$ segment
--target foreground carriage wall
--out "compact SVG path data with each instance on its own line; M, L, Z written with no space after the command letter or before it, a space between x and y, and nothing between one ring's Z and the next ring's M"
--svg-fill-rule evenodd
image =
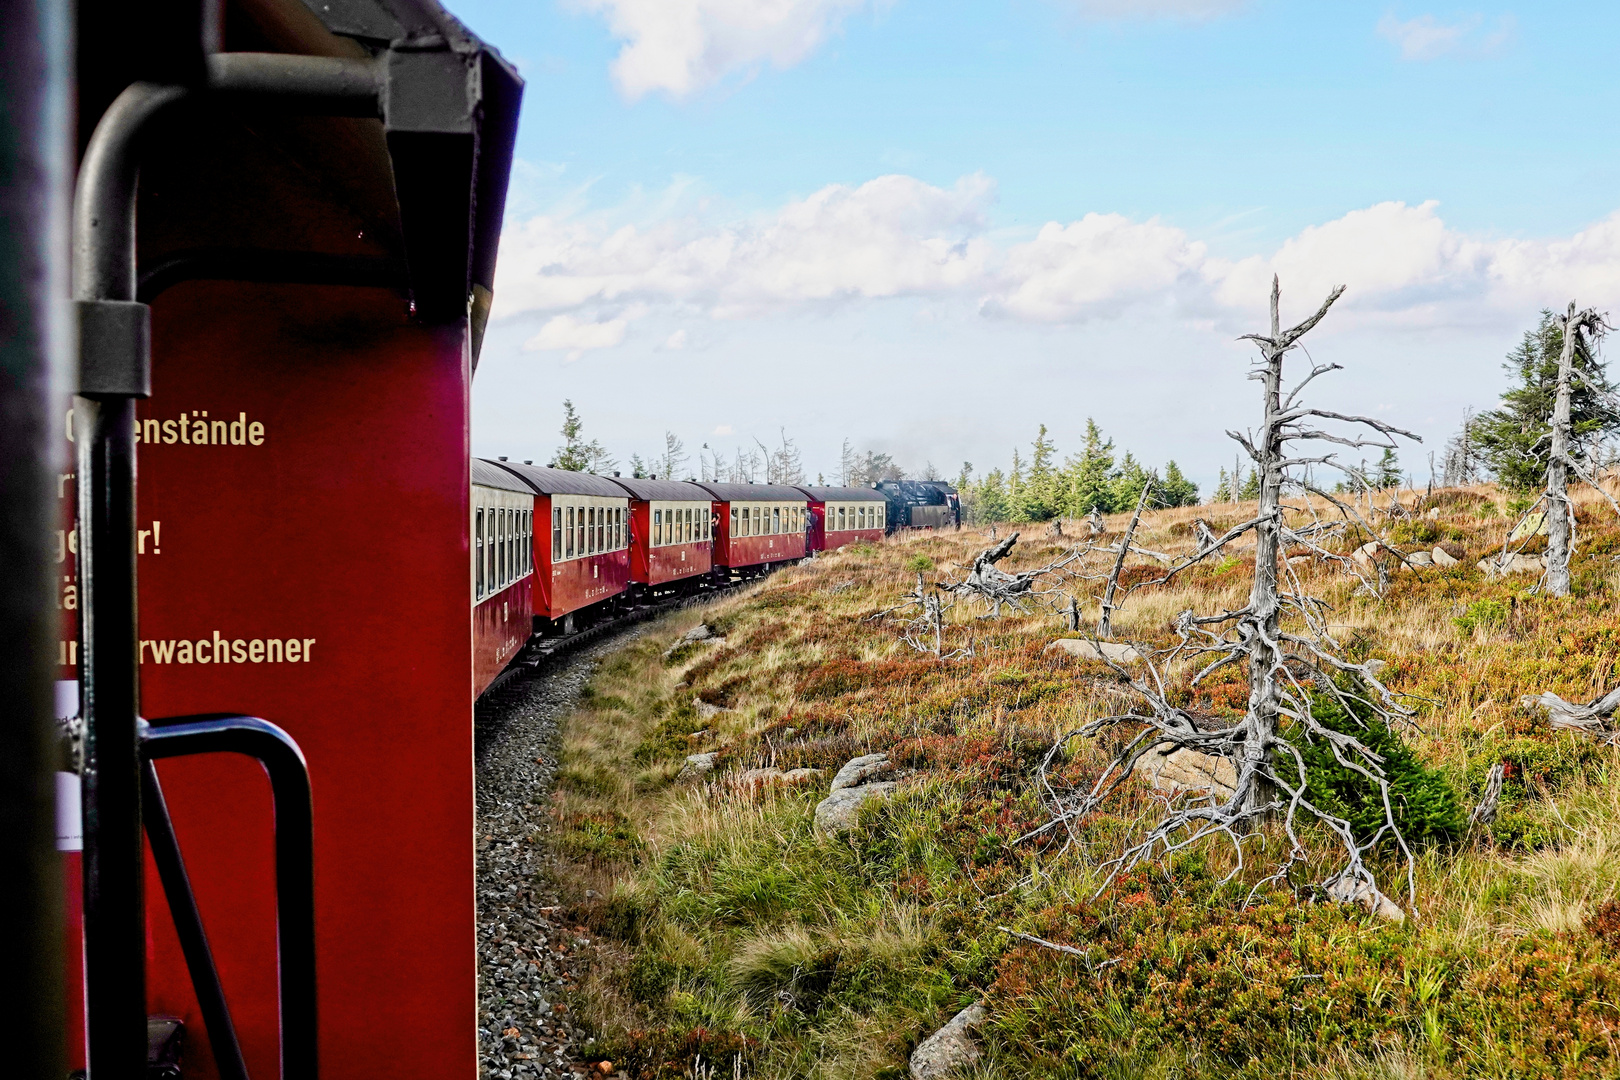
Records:
M228 709L268 718L293 734L309 761L315 805L319 998L323 1076L370 1077L384 1061L390 1076L432 1078L468 1073L473 1054L472 815L467 568L466 359L462 332L409 325L406 303L389 291L222 283L189 283L166 292L154 305L154 393L140 415L159 424L186 415L196 434L224 419L225 442L141 444L139 508L147 552L141 559L142 701L149 717ZM277 1064L274 880L268 786L256 764L220 755L163 763L162 779L253 1075L274 1075ZM205 1037L154 869L149 864L150 1009L188 1018L188 1075L210 1075Z
M255 714L287 730L303 749L312 779L320 1072L325 1079L466 1077L476 1070L470 618L468 396L478 330L487 307L519 91L515 75L429 0L365 0L306 6L298 0L226 0L224 51L290 53L359 60L408 37L386 68L399 87L428 91L384 95L388 118L284 116L199 98L167 115L143 142L136 236L141 299L152 303L152 395L137 408L141 714L150 718L223 711ZM269 788L262 770L228 754L160 762L164 790L251 1076L279 1074L275 892ZM146 870L147 1011L185 1020L187 1078L215 1078L213 1055L154 865ZM110 47L79 88L86 131L133 73L118 66L127 55ZM72 621L73 530L64 527L62 678L77 677ZM78 1030L69 1025L70 1064L84 1063ZM108 28L90 19L80 36L107 38Z

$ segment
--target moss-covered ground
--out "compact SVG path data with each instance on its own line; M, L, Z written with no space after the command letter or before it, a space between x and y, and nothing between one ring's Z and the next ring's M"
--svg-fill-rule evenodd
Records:
M960 576L989 535L978 530L908 536L823 556L713 605L674 616L608 659L569 728L554 811L579 915L606 943L603 960L575 1004L597 1035L596 1053L635 1076L900 1077L916 1043L972 1001L989 1003L978 1075L1001 1077L1592 1077L1620 1075L1620 778L1616 753L1587 737L1555 732L1518 699L1550 689L1574 701L1611 689L1620 657L1620 527L1599 501L1581 502L1575 595L1558 601L1534 594L1529 576L1488 582L1474 562L1503 544L1508 499L1486 487L1441 495L1441 512L1396 525L1402 543L1461 547L1461 566L1395 575L1381 599L1329 564L1306 567L1306 582L1332 605L1333 630L1354 657L1387 660L1383 678L1417 708L1405 745L1465 814L1498 762L1508 778L1497 820L1483 829L1442 812L1417 853L1415 905L1407 903L1402 864L1388 854L1377 864L1382 883L1409 911L1398 924L1279 885L1250 895L1278 838L1254 837L1247 869L1224 886L1232 854L1214 844L1106 883L1104 865L1156 812L1155 793L1139 782L1061 841L1012 842L1046 817L1035 776L1048 749L1087 719L1121 711L1130 691L1110 667L1045 652L1065 622L1050 611L988 620L964 606L953 611L946 648L972 647L972 656L942 662L905 646L894 621L871 618L925 577ZM1242 606L1253 564L1240 548L1186 573L1172 586L1136 590L1116 617L1116 637L1168 644L1176 612ZM885 750L905 780L894 796L866 803L858 830L828 838L811 826L832 771L857 754ZM1149 514L1137 544L1159 552L1190 552L1195 512L1217 527L1244 520L1243 506L1210 506ZM1195 689L1175 670L1175 700L1210 715L1238 715L1247 697L1241 673ZM1071 782L1094 778L1118 743L1068 739L1058 769ZM818 782L797 788L746 784L742 771L762 766L827 769ZM1044 565L1065 546L1029 525L1010 566ZM699 782L676 781L688 753L720 750L717 771ZM724 642L666 648L699 620L724 633ZM1004 927L1083 950L1084 958L1026 943ZM1327 866L1327 837L1306 836Z

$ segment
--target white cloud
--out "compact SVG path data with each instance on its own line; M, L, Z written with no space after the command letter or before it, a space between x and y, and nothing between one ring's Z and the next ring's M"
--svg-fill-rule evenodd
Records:
M1009 249L1000 275L1002 287L985 301L984 311L1037 321L1074 321L1091 315L1115 313L1135 301L1171 295L1182 285L1192 285L1206 253L1203 244L1190 242L1183 231L1152 220L1138 224L1118 214L1090 214L1066 226L1052 221L1041 228L1035 240Z
M503 312L620 307L637 302L693 303L723 318L799 304L934 293L976 283L983 275L991 244L983 238L994 184L976 174L945 190L907 176L883 176L856 187L831 185L760 220L710 227L692 217L664 221L645 228L630 225L606 229L570 218L542 216L510 230L502 242L500 300Z
M717 436L728 436L734 433L732 425L720 425L715 427L712 433Z
M1473 55L1488 55L1501 49L1511 38L1516 25L1512 15L1503 15L1496 22L1494 29L1486 33L1484 16L1473 14L1451 23L1442 22L1428 13L1403 22L1387 12L1376 24L1378 34L1398 47L1402 59L1419 61L1432 60L1450 54Z
M816 49L848 14L865 6L865 0L576 0L580 7L605 15L611 33L624 43L612 66L612 75L622 94L633 101L652 91L664 91L679 99L711 85L734 72L750 73L767 62L779 69L796 65Z
M1569 237L1522 239L1470 234L1447 225L1437 203L1382 202L1303 229L1273 248L1237 258L1212 257L1200 239L1167 222L1100 213L1043 225L1031 240L996 240L988 218L994 182L975 174L946 189L906 176L883 176L856 187L834 185L750 221L712 224L690 215L637 226L608 224L561 215L540 217L512 228L504 239L496 315L503 319L530 312L548 319L526 347L580 352L621 344L631 322L655 310L674 319L740 319L913 297L930 301L933 310L1038 324L1064 324L1114 319L1133 312L1234 329L1262 309L1272 274L1280 274L1286 294L1304 305L1341 283L1350 286L1337 323L1418 327L1499 325L1573 298L1602 307L1620 307L1620 212ZM686 344L685 330L675 330L663 343L670 350Z
M616 346L624 340L629 321L625 316L599 322L585 320L563 313L548 320L538 333L524 342L524 351L568 350L568 361L577 360L584 351Z
M1248 0L1074 0L1083 16L1094 19L1111 20L1142 19L1177 19L1200 20L1213 18L1238 11L1247 5Z

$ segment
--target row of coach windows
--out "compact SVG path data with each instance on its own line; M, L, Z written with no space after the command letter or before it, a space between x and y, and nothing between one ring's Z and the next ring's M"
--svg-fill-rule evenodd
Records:
M712 540L712 521L707 503L688 507L663 509L653 508L651 527L653 546L663 546Z
M828 504L826 508L828 531L875 529L883 527L885 520L885 503L862 503Z
M626 512L625 506L557 505L554 499L552 510L552 559L556 561L618 550L627 546Z
M736 537L802 533L805 523L805 508L802 504L781 506L732 504L730 515L730 536Z
M480 599L499 591L530 573L532 569L532 510L490 506L476 508L474 524L475 597Z

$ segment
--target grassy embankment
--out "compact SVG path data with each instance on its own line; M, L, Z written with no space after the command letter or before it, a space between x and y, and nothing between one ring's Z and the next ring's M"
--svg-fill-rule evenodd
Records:
M979 532L917 536L822 557L708 609L677 617L607 660L569 729L556 807L560 845L576 865L580 915L609 943L606 958L576 1004L599 1034L598 1051L638 1077L695 1075L694 1059L760 1077L899 1077L915 1043L973 1000L988 1000L983 1077L1560 1077L1620 1075L1620 916L1603 906L1620 888L1620 799L1615 754L1519 708L1519 696L1552 689L1573 701L1611 688L1620 656L1620 528L1600 503L1583 502L1575 596L1557 601L1528 594L1529 576L1487 582L1473 563L1503 542L1506 499L1491 489L1446 494L1441 518L1400 524L1399 540L1462 545L1462 566L1397 576L1384 599L1356 594L1354 579L1326 565L1306 571L1353 656L1387 659L1384 678L1419 706L1408 744L1471 807L1493 763L1509 768L1501 815L1488 831L1435 837L1419 851L1416 910L1400 925L1274 888L1243 909L1253 868L1222 889L1231 856L1218 845L1130 875L1098 893L1104 863L1154 810L1142 783L1081 827L1074 846L1008 843L1045 817L1031 777L1053 741L1089 717L1123 711L1122 680L1106 666L1043 653L1063 624L1051 615L982 620L959 608L952 643L974 642L974 657L942 663L904 647L894 626L867 619L913 585L918 566L958 575L988 540ZM1242 606L1253 561L1241 550L1186 573L1174 587L1138 590L1116 619L1116 637L1168 644L1176 612ZM874 749L887 751L906 779L894 797L867 803L859 830L837 839L818 835L810 818L839 764ZM1150 514L1137 542L1153 551L1191 551L1189 520L1200 509L1217 528L1246 518L1243 507L1215 506ZM1207 715L1239 715L1247 693L1234 677L1191 692L1179 671L1175 700ZM820 781L799 790L741 784L741 770L766 765L826 768ZM1070 741L1064 775L1081 782L1096 774L1117 743ZM1040 565L1059 553L1043 526L1028 526L1012 566ZM687 753L722 750L719 768L706 783L675 782ZM725 642L663 650L700 618L724 632ZM1086 961L1008 938L1002 925L1089 950ZM1380 884L1404 903L1400 862L1384 858ZM696 700L725 710L703 719Z

